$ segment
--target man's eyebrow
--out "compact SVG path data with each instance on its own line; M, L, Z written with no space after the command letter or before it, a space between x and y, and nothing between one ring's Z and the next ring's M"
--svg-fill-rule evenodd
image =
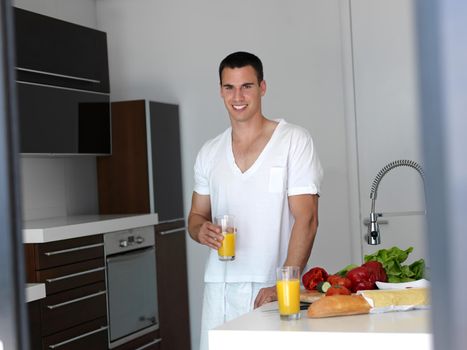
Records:
M225 83L227 84L222 84L222 87L234 87L232 86L234 85L230 84Z

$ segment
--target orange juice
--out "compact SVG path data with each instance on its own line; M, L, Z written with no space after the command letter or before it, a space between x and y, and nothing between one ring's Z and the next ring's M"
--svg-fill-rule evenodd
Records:
M223 232L224 239L223 239L221 248L218 249L218 254L222 261L223 260L234 260L235 256L235 233L227 232Z
M278 298L279 308L280 315L289 315L298 314L300 311L300 281L297 279L292 279L290 280L278 280L276 285L277 289L277 294Z

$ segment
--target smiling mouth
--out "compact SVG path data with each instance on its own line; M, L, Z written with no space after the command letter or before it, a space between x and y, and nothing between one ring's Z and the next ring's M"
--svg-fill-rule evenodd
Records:
M233 109L237 110L237 111L245 109L247 107L246 103L245 105L232 105Z

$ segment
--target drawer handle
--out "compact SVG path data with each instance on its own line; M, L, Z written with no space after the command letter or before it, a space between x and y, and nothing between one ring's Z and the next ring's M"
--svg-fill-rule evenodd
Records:
M172 234L177 232L186 231L187 228L185 227L181 227L183 228L178 228L164 231L160 231L160 235L165 235Z
M162 341L162 338L157 338L159 339L156 339L134 350L141 350L146 348L150 346L158 343Z
M62 346L80 339L84 338L93 334L101 332L108 329L108 327L106 326L101 326L100 328L86 333L80 335L73 338L68 339L59 343L53 344L54 345L49 345L49 349L54 349Z
M99 296L107 293L105 292L107 291L99 291L99 292L88 295L78 298L74 299L61 303L53 305L47 305L47 308L50 309L54 309L68 305L74 303L84 300Z
M51 72L46 71L36 70L25 68L17 67L15 68L19 71L34 73L51 76L81 81L85 82L96 83L98 84L102 81L93 79L85 78L74 76L59 74Z
M47 283L52 283L57 281L74 277L92 273L100 271L105 270L105 267L101 267L97 268L84 271L66 275L54 278L45 279Z
M64 254L69 252L73 252L82 250L89 249L97 247L100 247L104 245L104 243L99 243L95 244L83 246L72 248L61 250L49 252L47 252L43 253L47 256L51 256L60 254Z
M166 220L160 221L156 224L162 224L174 222L180 221L184 220L184 217L182 217L180 218Z

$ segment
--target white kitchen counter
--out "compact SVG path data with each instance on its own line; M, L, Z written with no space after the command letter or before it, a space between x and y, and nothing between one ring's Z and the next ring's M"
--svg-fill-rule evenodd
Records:
M432 337L430 329L430 310L419 310L403 312L390 312L382 314L373 314L312 319L306 318L306 310L301 312L301 319L296 321L281 321L277 310L278 306L276 301L263 306L247 314L226 323L209 332L209 350L266 349L270 350L301 349L336 349L340 348L348 350L401 350L410 349L425 350L432 349Z
M29 283L27 284L26 285L26 289L25 293L26 297L26 302L30 302L44 298L46 297L45 284L43 283Z
M158 223L158 214L143 214L141 215L90 215L61 217L27 221L23 222L23 243L42 243L85 236L105 233L122 230L146 226L154 225Z

